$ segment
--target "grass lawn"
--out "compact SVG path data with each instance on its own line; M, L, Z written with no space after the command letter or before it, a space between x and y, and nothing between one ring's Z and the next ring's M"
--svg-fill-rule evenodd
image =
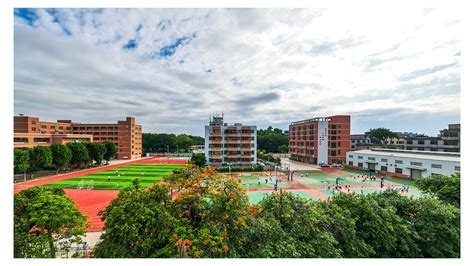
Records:
M131 184L131 180L136 177L140 177L140 187L146 187L151 185L171 174L174 169L185 167L185 165L166 165L144 164L135 164L128 166L117 168L79 177L68 179L44 185L45 186L61 188L78 189L82 186L82 189L109 190L119 190ZM111 181L107 180L110 175Z

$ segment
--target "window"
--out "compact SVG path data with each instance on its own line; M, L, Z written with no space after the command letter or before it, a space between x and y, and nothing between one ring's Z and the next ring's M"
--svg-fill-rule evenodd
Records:
M41 125L41 128L46 128L46 125Z
M454 167L455 171L460 171L460 166L456 166Z
M358 156L358 159L363 159L363 156Z
M442 169L442 165L440 164L431 164L431 168L433 168Z
M34 127L32 127L32 131L36 131L36 128Z
M36 123L36 121L32 121L32 125L35 125Z
M395 163L398 164L403 164L403 161L401 160L395 160Z
M353 165L353 162L352 161L348 161L349 166L350 165Z
M381 162L388 162L388 159L383 158L382 157Z
M385 166L381 166L381 170L383 171L387 171L387 167Z
M418 140L418 144L421 144L419 145L423 144L424 146L425 142L424 140Z
M368 157L368 161L369 160L375 161L375 157Z
M402 174L403 173L403 169L401 168L395 168L395 173Z
M422 163L420 162L410 162L410 165L415 166L422 166Z
M360 167L363 167L363 163L358 163L359 168Z
M350 155L347 157L352 158L353 158L353 155Z
M336 151L334 150L331 151L331 156L336 156Z
M430 143L432 145L437 145L438 143L438 141L436 140L431 140Z

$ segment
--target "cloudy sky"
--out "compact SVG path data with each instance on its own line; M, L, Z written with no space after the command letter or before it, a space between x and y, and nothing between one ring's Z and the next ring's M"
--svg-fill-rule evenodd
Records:
M228 123L238 122L265 127L270 126L286 128L291 121L336 114L352 115L352 133L361 133L381 125L396 131L410 131L434 135L448 124L460 122L460 22L456 13L443 9L383 10L359 12L336 9L127 9L15 9L15 67L15 114L38 116L43 120L69 119L87 122L113 122L128 116L135 116L146 132L184 133L202 135L210 113L223 112Z

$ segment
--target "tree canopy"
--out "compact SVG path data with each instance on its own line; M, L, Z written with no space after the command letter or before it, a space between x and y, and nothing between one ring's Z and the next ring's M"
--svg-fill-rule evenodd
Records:
M187 135L183 134L179 135L162 133L158 134L154 133L142 133L142 145L144 153L151 152L168 152L176 152L178 147L182 151L189 152L192 145L204 145L205 141L203 137Z
M373 143L382 144L386 143L388 139L397 137L397 134L393 132L389 129L385 128L380 128L370 129L368 132L364 133L369 136L369 137Z
M37 146L30 149L29 150L30 166L30 170L31 172L35 172L37 171L51 166L52 162L52 153L50 148L45 146Z
M461 178L460 173L456 173L450 176L433 174L431 177L424 178L417 180L415 184L419 189L425 193L429 194L445 202L453 205L459 208L461 201Z
M56 174L58 173L60 168L63 167L67 166L70 162L72 157L72 153L68 146L63 144L52 144L50 147L52 154L52 164L56 169Z
M84 144L82 143L77 142L75 143L68 143L67 145L71 151L72 155L70 163L75 165L77 166L88 162L89 160L89 155L88 150Z
M20 173L24 174L25 182L26 180L26 173L30 167L30 160L29 151L25 149L21 149L17 148L18 149L14 149L14 172L15 174Z
M79 212L74 203L70 198L66 197L63 189L58 189L39 186L24 190L14 195L14 256L17 258L55 258L58 252L68 252L72 244L81 242L80 236L84 235L87 224L87 218Z
M193 154L190 160L191 163L197 166L202 167L206 166L207 161L204 153L193 153Z
M116 158L115 157L117 153L117 149L114 143L110 141L107 141L103 142L103 144L105 146L105 150L106 150L103 157L105 158L103 159L107 161L107 162L114 158Z
M88 151L90 161L94 160L95 161L97 165L101 165L104 158L104 154L106 153L106 148L104 144L103 143L93 142L86 142L85 145Z
M257 146L258 150L265 151L271 153L278 153L283 152L288 150L289 141L289 137L280 129L269 126L267 129L261 129L257 130ZM282 146L287 146L285 147Z

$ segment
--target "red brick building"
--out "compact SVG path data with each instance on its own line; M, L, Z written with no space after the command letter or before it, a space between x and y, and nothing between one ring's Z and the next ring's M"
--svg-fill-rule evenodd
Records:
M25 116L21 114L14 117L14 148L24 147L29 148L40 145L44 146L48 146L54 143L64 143L80 141L92 141L96 142L111 141L117 146L117 159L134 159L141 158L142 154L142 132L141 125L135 124L135 118L127 116L126 120L111 124L90 124L73 122L70 120L59 120L56 122L50 122L40 121L38 117Z
M291 159L303 162L318 164L323 163L346 162L346 153L350 151L350 115L335 115L337 116L319 117L300 121L292 122L289 127L289 150Z

